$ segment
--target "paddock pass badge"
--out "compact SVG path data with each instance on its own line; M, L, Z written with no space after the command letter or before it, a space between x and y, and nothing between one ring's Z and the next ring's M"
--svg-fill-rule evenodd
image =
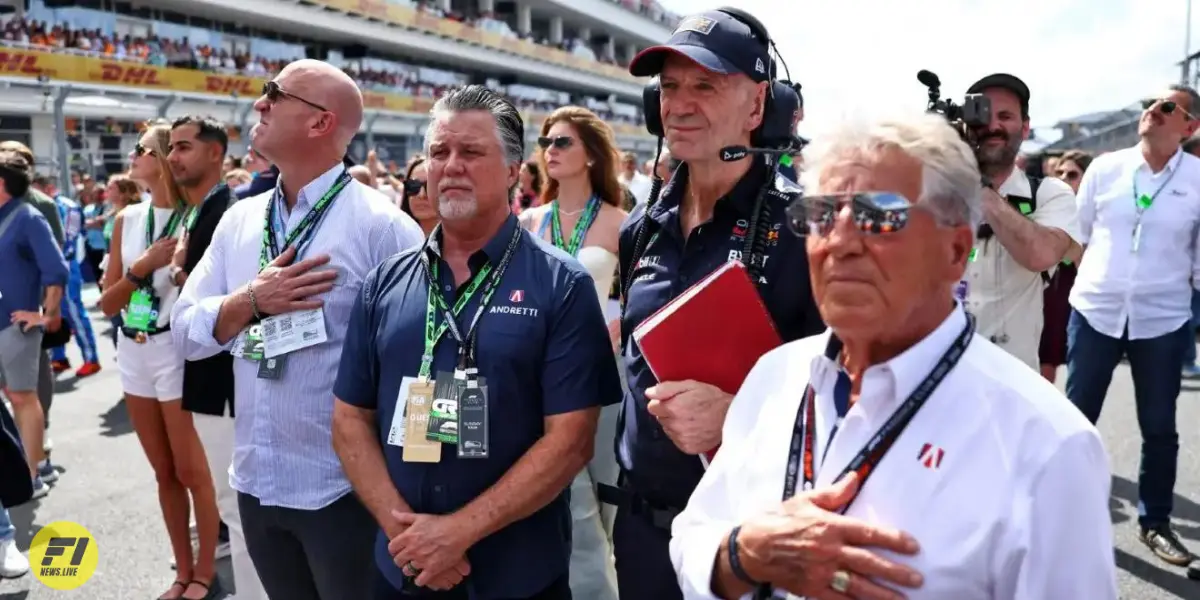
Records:
M32 572L39 581L48 587L56 590L65 591L78 588L88 581L95 572L98 562L98 546L94 537L86 528L79 524L67 521L58 521L45 526L33 538L29 551L29 560Z

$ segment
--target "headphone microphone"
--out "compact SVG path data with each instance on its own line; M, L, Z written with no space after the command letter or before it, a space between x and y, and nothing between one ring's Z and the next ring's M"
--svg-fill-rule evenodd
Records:
M742 146L729 146L721 149L720 153L720 157L723 162L735 162L743 159L749 155L763 155L778 156L789 155L793 153L794 149L761 148L757 148Z

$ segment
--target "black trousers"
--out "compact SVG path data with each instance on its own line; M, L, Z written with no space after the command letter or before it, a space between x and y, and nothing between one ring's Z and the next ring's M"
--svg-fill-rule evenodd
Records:
M444 591L434 591L423 588L419 593L407 594L395 589L389 581L376 568L375 583L375 593L372 600L469 600L467 585L461 584L452 590ZM504 600L573 600L569 583L569 576L565 574L545 589L532 596L524 598L513 598Z
M247 548L268 598L284 600L363 600L371 597L374 572L373 545L378 526L352 492L322 509L310 511L263 506L255 496L239 493L238 502Z
M623 600L682 600L682 594L669 552L670 532L653 524L646 516L621 506L614 520L613 541L619 596Z

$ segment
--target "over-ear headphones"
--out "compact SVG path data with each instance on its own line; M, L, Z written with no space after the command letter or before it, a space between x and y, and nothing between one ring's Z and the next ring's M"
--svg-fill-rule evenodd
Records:
M793 137L792 124L795 112L799 107L799 97L788 82L777 79L778 75L776 61L772 59L767 66L769 85L764 103L762 123L751 133L751 146L773 148L789 144ZM646 128L649 133L659 138L666 137L661 115L661 88L656 76L643 88L643 110ZM766 50L769 57L772 49L777 49L765 27L757 18L740 9L729 7L714 9L725 14L747 26L753 36ZM788 65L783 62L785 71Z

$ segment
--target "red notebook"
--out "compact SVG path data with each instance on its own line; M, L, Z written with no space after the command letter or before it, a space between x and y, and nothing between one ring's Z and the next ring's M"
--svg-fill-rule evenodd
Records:
M713 385L727 393L736 394L752 368L761 356L783 343L744 265L738 261L730 261L688 289L652 315L634 329L632 336L658 381L694 380ZM701 458L706 463L716 453L714 449Z

